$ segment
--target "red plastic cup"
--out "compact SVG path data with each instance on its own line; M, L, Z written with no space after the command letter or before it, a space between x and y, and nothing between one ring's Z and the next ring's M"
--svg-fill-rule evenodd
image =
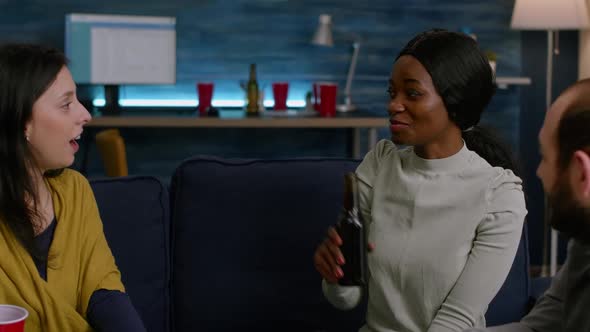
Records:
M11 305L0 305L0 332L24 332L25 319L28 317L28 311L22 307Z
M198 104L199 115L206 115L209 107L211 106L213 91L214 84L209 82L204 83L198 83L197 86L199 105Z
M274 110L277 111L287 110L287 99L289 86L289 82L277 82L272 84L273 95L274 99Z
M320 103L319 112L320 116L327 117L331 117L336 115L337 87L338 89L337 83L319 83L320 97Z

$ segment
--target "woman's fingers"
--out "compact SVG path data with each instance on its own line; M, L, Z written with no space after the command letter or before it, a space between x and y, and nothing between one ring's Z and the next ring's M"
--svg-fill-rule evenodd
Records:
M340 268L336 266L335 268L324 258L326 257L317 252L314 258L314 265L318 271L327 282L332 283L337 283L338 279L342 277L342 272Z
M340 246L342 245L342 240L338 233L334 227L329 227L328 232L328 237L335 245Z
M336 234L334 229L330 228L328 232L328 237L319 246L314 255L314 264L319 273L328 281L333 283L343 276L343 272L339 265L344 264L344 258L339 248L339 245L335 241L339 241L340 237Z
M335 264L333 265L343 265L345 262L344 257L340 249L340 247L334 244L331 239L326 239L324 242L325 247L328 249L331 255L332 260Z
M345 260L340 249L343 241L334 227L330 227L328 230L328 236L318 247L314 255L314 265L317 270L328 283L337 283L339 279L343 277L343 271L340 266L344 264ZM375 248L375 243L367 243L367 248L368 252L372 252Z

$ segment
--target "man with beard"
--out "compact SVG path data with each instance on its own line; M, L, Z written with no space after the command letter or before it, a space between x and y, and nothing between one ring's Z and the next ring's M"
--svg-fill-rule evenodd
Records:
M542 160L538 168L537 173L548 196L551 209L550 220L552 227L571 239L569 245L567 258L563 266L554 278L550 287L540 299L530 313L517 323L483 329L473 329L468 331L507 332L533 332L590 331L590 80L584 80L576 83L563 92L548 111L539 138Z

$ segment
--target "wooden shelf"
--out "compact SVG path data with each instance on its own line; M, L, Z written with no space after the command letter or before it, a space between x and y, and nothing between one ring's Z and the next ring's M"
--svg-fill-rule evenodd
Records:
M235 118L201 117L193 116L96 116L85 126L90 127L157 127L180 128L184 127L201 128L354 128L386 128L388 124L388 118L384 117L334 117L330 118L312 117L290 118L273 118L269 117Z

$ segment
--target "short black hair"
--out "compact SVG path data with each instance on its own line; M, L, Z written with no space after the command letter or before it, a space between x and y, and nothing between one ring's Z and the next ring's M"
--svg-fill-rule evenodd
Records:
M563 171L568 167L575 152L579 150L583 150L590 155L590 108L566 110L559 121L557 132L558 162L559 170Z

